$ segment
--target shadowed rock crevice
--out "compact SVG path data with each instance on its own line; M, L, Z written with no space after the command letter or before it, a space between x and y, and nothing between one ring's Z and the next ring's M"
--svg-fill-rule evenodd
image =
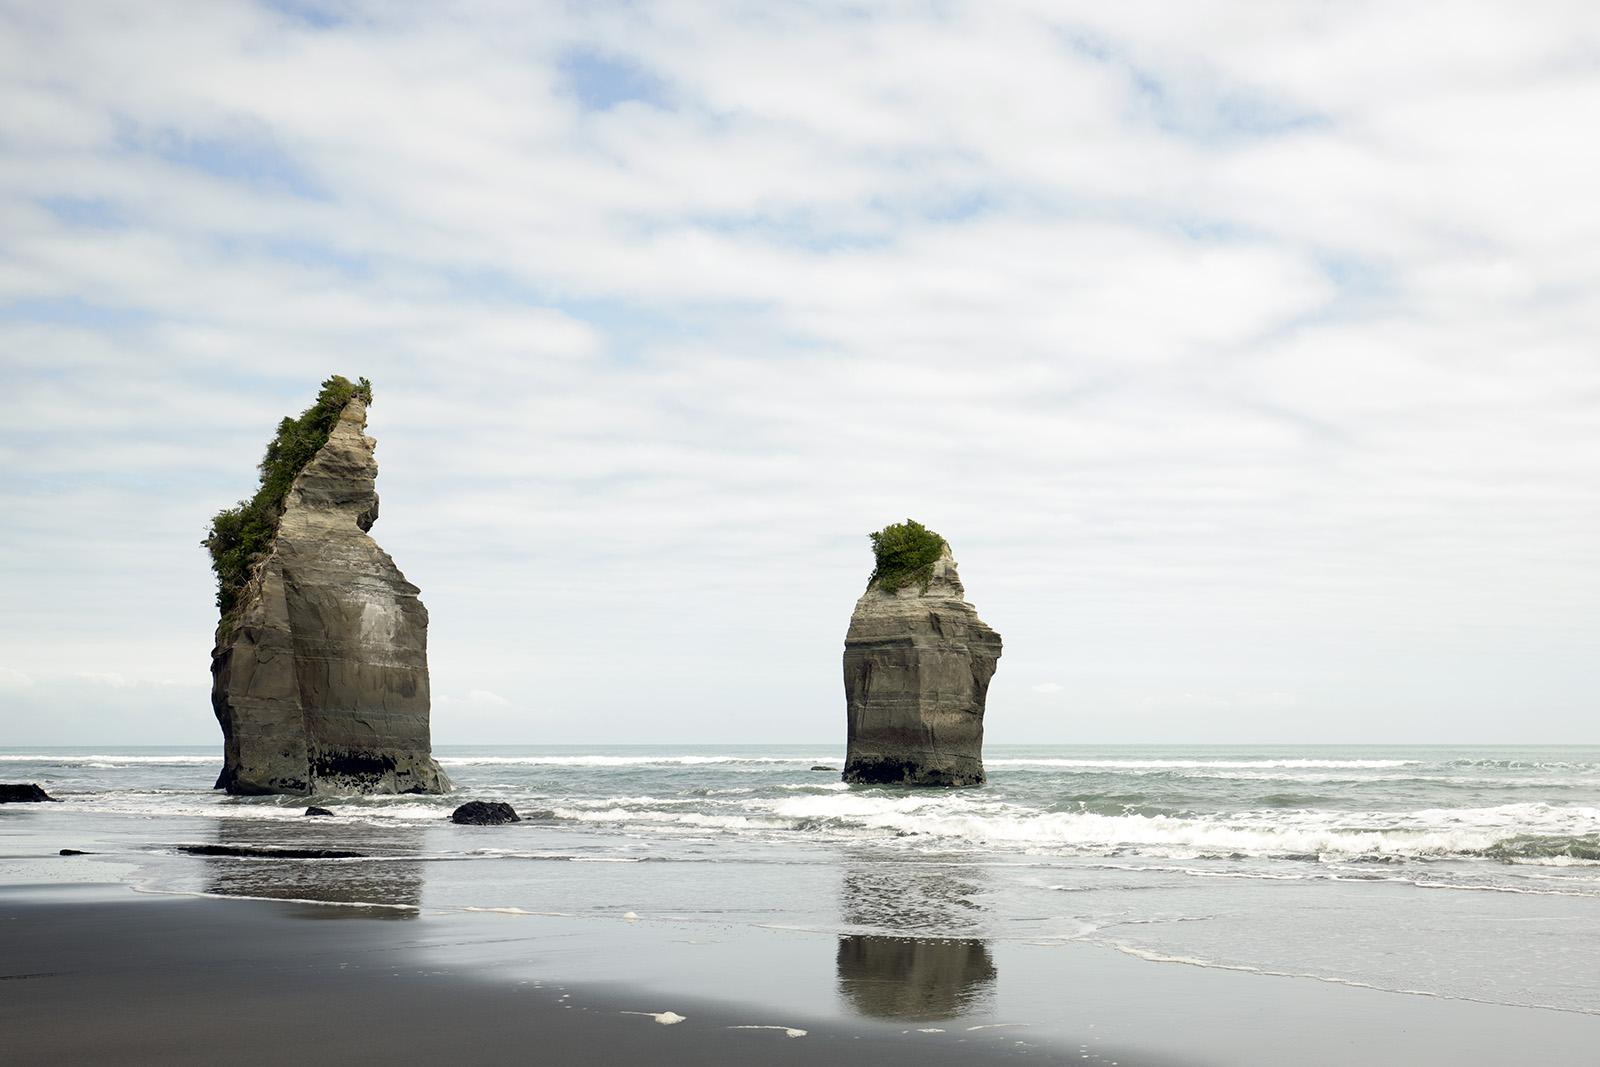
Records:
M1001 653L1001 637L979 619L974 608L964 601L964 590L948 545L942 543L942 553L925 571L926 583L911 580L890 589L876 578L856 604L844 646L843 671L847 700L848 744L844 780L851 783L933 786L970 786L986 781L981 756L986 693Z
M430 697L426 651L428 614L413 586L367 532L377 517L375 441L365 435L367 403L358 395L345 405L326 442L292 481L269 552L254 567L229 620L225 617L213 655L213 706L225 737L225 764L216 786L238 794L440 793L451 784L431 756Z

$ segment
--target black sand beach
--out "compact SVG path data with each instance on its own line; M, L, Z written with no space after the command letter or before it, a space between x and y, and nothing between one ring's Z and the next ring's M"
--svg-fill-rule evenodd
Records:
M528 1064L837 1064L843 1061L906 1067L1010 1062L1178 1065L1592 1063L1600 1018L1577 1013L1503 1007L1140 960L1082 945L1038 950L1039 966L1019 969L1020 951L1005 960L1018 988L1016 1017L915 1019L916 1008L896 995L906 984L848 944L837 949L841 984L868 982L842 993L837 1013L801 1012L742 994L740 968L784 967L786 957L756 931L733 935L714 964L663 980L659 958L633 981L633 960L659 954L660 931L645 925L603 931L580 946L538 917L487 914L422 914L278 902L137 894L120 887L13 887L0 891L0 1023L9 1062L23 1064L212 1065L218 1062ZM564 982L548 949L562 941L560 953L595 952L615 980ZM914 938L891 956L903 967L914 954ZM1060 1007L1051 1019L1037 1014L1049 1002Z
M527 943L502 928L441 917L385 918L375 911L356 917L325 907L254 901L12 890L0 893L0 1023L9 1062L21 1064L160 1065L290 1062L492 1064L835 1064L845 1060L904 1067L1001 1061L1084 1062L1082 1055L1018 1040L1011 1032L905 1035L898 1030L850 1025L845 1019L801 1020L779 1011L761 1015L687 991L670 997L616 985L569 985L515 978L483 966L441 967L438 950L458 945L481 959L486 949L508 961L527 956Z

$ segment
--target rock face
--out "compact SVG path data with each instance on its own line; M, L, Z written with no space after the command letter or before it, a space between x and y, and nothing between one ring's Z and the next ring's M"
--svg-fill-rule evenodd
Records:
M213 654L213 706L225 738L225 764L217 786L238 794L440 793L451 785L431 754L429 681L426 654L427 613L412 585L367 532L377 519L375 440L365 435L366 405L358 396L345 406L326 443L296 477L285 498L283 514L269 556L254 573L234 613L234 625L222 624Z
M941 558L934 562L926 588L914 580L891 592L874 583L856 604L845 642L843 673L847 698L848 746L843 780L856 783L954 786L979 785L985 781L981 752L986 693L1002 649L1001 637L981 621L968 603L947 544Z

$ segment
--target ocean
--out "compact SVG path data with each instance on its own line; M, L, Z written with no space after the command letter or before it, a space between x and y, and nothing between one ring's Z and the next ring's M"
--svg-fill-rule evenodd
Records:
M439 747L435 753L457 786L449 796L238 798L212 791L221 755L212 747L0 749L0 781L41 783L61 804L0 806L0 884L119 881L142 892L284 899L321 912L370 915L486 911L596 923L657 924L676 946L714 940L719 930L762 928L775 944L827 942L811 995L844 1001L866 1015L935 1019L982 1014L1006 976L1007 945L1046 954L1052 946L1083 942L1156 964L1245 971L1470 1001L1600 1015L1600 748L1174 747L988 746L986 786L952 791L850 786L840 782L841 748L826 746ZM499 827L454 826L448 814L468 798L510 802L524 821ZM193 854L185 848L332 849L359 855L318 859ZM905 1004L906 989L872 980L897 968L936 974ZM805 961L785 963L789 990L806 986ZM308 802L332 809L333 818L306 818Z

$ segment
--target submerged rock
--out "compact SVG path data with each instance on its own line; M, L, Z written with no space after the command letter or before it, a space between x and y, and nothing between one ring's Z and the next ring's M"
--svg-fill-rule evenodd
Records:
M219 515L208 542L221 579L224 614L213 653L213 707L224 734L226 761L216 786L236 794L441 793L451 784L431 755L429 682L426 649L428 615L414 587L367 532L377 519L375 440L365 435L367 386L336 408L312 408L297 425L287 418L263 463L263 489L255 501ZM319 409L334 425L282 495L281 514L269 543L249 558L248 577L230 586L225 566L240 570L238 546L279 515L269 496L273 463L316 429L306 429ZM337 377L325 384L320 406L354 388Z
M451 819L453 823L469 825L498 825L522 820L510 804L502 802L471 801L457 808L452 814Z
M258 846L237 846L217 844L202 845L178 845L175 849L189 854L214 857L258 858L272 859L334 859L365 858L366 854L352 850Z
M986 780L981 755L986 693L1003 648L1000 636L980 620L965 595L947 542L909 520L873 535L879 563L869 587L856 604L845 642L843 673L847 698L848 746L843 779L852 783L963 786L982 784ZM921 545L920 554L898 562L885 556L884 543L901 536Z
M318 806L309 806L303 814L304 816L317 817L330 817L334 815L334 811Z
M39 786L35 783L6 784L0 783L0 803L19 802L54 802L56 798L51 797Z

